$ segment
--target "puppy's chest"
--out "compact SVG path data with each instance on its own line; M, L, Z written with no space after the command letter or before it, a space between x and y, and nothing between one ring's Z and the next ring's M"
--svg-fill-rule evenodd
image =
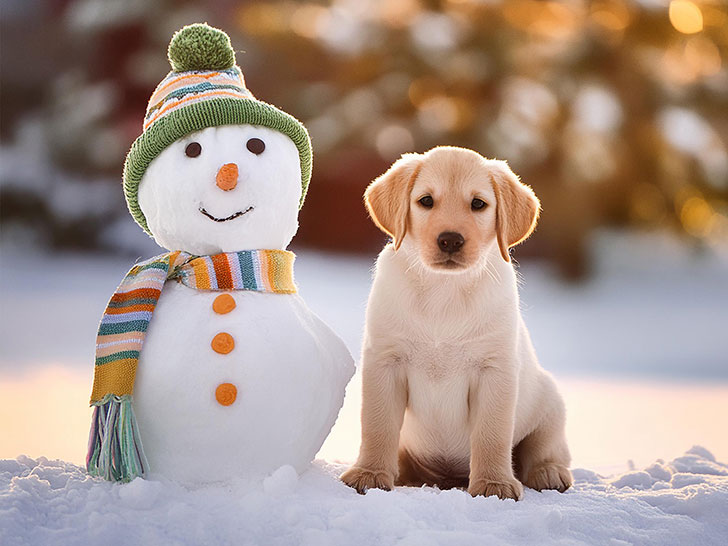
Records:
M412 350L404 363L408 376L415 375L434 383L451 383L457 376L468 377L475 371L487 365L491 360L492 356L486 343L419 342L413 344Z
M468 395L474 363L466 348L444 343L430 346L421 346L411 354L405 365L408 391L406 412L400 439L410 453L424 461L444 461L461 464L467 460L469 441L469 410ZM463 472L467 475L467 461Z
M508 317L503 316L504 312L489 302L481 303L481 298L471 301L464 301L461 294L449 301L444 302L434 298L411 298L404 307L410 312L401 312L401 309L390 310L390 322L392 329L416 345L420 352L428 356L447 358L452 355L465 354L481 351L507 334Z

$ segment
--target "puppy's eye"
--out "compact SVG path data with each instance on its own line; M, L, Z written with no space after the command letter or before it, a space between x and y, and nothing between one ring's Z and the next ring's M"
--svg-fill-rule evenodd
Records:
M265 143L261 139L257 138L252 138L247 141L246 147L253 154L257 155L261 154L265 149Z
M197 142L192 142L187 145L185 149L185 153L188 157L193 158L198 157L201 153L202 149L201 145Z
M478 198L474 198L471 202L471 209L474 210L479 210L483 209L488 205L484 201Z
M434 202L432 197L428 195L426 195L418 200L419 204L424 207L427 208L432 208Z

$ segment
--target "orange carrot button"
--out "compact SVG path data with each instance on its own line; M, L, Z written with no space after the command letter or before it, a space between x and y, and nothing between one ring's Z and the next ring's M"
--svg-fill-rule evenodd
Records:
M211 342L211 346L214 351L220 354L228 354L233 350L235 345L233 337L228 333L222 332L215 335Z
M230 312L236 307L236 303L233 297L229 294L221 294L215 298L212 307L214 312L220 314L225 314Z
M234 384L228 383L222 383L216 388L215 395L216 399L218 403L224 406L228 406L232 405L235 401L237 396L237 389Z

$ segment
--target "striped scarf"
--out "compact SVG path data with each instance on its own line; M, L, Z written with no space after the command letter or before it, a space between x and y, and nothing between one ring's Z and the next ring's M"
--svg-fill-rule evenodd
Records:
M109 302L100 323L97 339L94 381L90 404L94 407L87 459L87 468L90 473L114 481L126 481L144 475L147 466L131 404L136 369L148 326L166 280L174 280L194 289L213 291L246 290L284 294L291 294L297 292L293 277L294 253L281 250L255 250L204 256L195 256L179 251L163 254L135 265L125 277Z

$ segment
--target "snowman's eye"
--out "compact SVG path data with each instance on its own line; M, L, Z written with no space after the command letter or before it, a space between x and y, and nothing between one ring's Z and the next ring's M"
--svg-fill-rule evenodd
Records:
M261 139L257 138L252 138L247 141L246 147L249 151L257 155L261 154L265 149L265 143Z
M201 153L202 149L201 145L197 142L192 142L188 144L185 150L185 153L188 157L193 158L198 157Z

